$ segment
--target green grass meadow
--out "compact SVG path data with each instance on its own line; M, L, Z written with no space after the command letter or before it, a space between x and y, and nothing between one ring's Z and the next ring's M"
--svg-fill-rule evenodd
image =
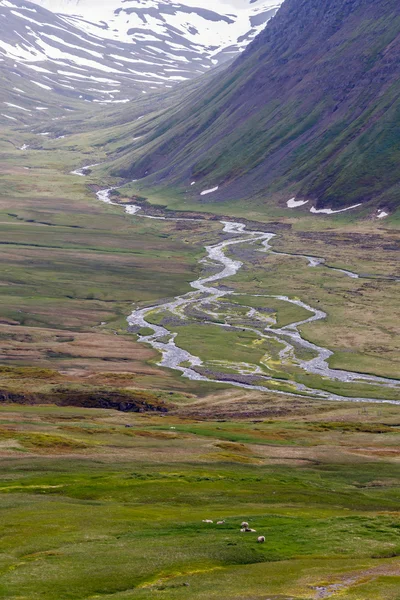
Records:
M375 449L398 449L393 408L383 409L379 418L388 424L378 427L373 406L363 418L356 407L346 409L347 427L335 421L320 421L324 412L330 420L335 409L344 418L343 407L308 407L308 414L297 420L238 421L229 423L197 422L182 416L155 417L124 415L111 411L59 408L3 407L0 412L0 510L3 516L0 525L0 597L9 600L74 600L90 598L130 599L143 598L278 598L317 599L316 587L343 584L348 598L370 599L370 591L383 578L384 598L398 598L400 540L398 463L391 458L356 455L357 444L368 434ZM257 533L240 533L240 522L247 521ZM308 453L324 448L329 451L321 461ZM339 439L344 441L349 453L340 461ZM266 544L257 544L258 534L266 536ZM267 456L279 451L279 460ZM363 425L351 419L368 419Z

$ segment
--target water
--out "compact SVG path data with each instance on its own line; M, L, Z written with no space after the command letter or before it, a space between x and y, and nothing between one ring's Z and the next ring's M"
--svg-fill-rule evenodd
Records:
M201 374L196 370L204 366L200 358L179 347L176 343L177 334L160 325L153 325L145 317L155 309L185 318L185 310L192 306L214 316L224 312L219 300L227 296L235 296L234 291L225 288L219 289L213 285L236 274L243 265L240 261L226 256L226 251L234 245L247 244L260 244L262 252L272 252L270 242L275 234L256 231L248 231L244 223L229 221L221 221L223 233L233 235L231 239L206 247L207 258L201 260L218 268L217 272L207 277L201 277L191 283L192 291L160 305L134 310L127 319L131 327L152 329L152 334L139 337L139 341L150 345L161 353L162 358L158 365L180 371L182 375L192 380L227 383L238 387L263 391L279 394L286 393L261 385L256 385L231 379L227 376L211 378ZM309 342L302 337L299 327L305 324L325 319L326 313L298 300L282 295L252 295L276 299L296 305L310 312L311 316L304 320L290 324L280 328L272 327L265 315L250 306L248 315L256 322L256 326L240 327L241 329L256 333L260 338L269 339L273 338L283 346L279 354L282 362L288 361L308 373L346 383L360 383L378 385L383 387L400 389L400 381L338 369L330 369L328 362L333 353L328 349ZM320 399L343 401L400 403L400 401L388 401L370 398L350 398L305 386L294 381L288 381L295 390L291 395L304 395ZM236 371L240 374L250 373L252 367L258 380L283 382L268 375L267 371L251 365L246 365ZM98 200L111 204L118 204L111 200L110 195L114 188L97 191ZM296 351L299 347L313 353L313 358L305 360L296 357ZM139 206L133 204L124 206L126 213L133 215L141 210ZM304 256L312 267L323 265L323 259ZM336 269L353 278L359 277L355 272ZM212 325L228 328L233 327L226 321ZM217 313L207 310L208 305L216 305ZM171 219L167 220L195 220L193 219ZM165 221L167 217L156 217ZM141 214L145 218L155 218Z

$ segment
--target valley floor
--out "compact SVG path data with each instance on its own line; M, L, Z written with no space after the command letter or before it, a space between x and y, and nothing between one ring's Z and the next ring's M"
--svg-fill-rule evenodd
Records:
M120 207L96 201L99 175L73 176L70 172L79 166L104 160L100 149L73 135L67 142L41 138L24 151L25 134L17 131L11 148L7 131L0 141L2 189L0 219L2 251L0 313L0 499L0 597L9 600L123 600L153 598L313 600L338 596L350 600L398 600L400 579L399 463L398 406L399 349L398 238L390 224L327 219L316 222L275 213L246 227L275 233L269 253L252 243L233 245L224 253L229 260L242 262L242 268L218 285L235 293L222 298L218 306L187 306L181 315L153 308L191 291L190 282L215 273L215 265L204 263L206 248L230 238L214 215L189 221L149 219L125 214ZM332 351L328 367L394 380L392 385L337 380L303 371L295 360L312 360L312 351L294 343L294 355L286 356L275 335L278 330L309 318L308 305L324 312L328 317L298 326L302 339ZM158 349L137 341L161 323L181 348L200 358L211 381L186 380L175 370L161 367ZM267 391L233 388L223 377L248 377L249 364L253 372L273 375ZM126 319L133 311L150 308L147 327L128 331ZM296 384L346 398L346 402L327 401L298 392ZM256 313L269 321L269 340L252 331ZM257 533L240 533L241 521L248 521ZM114 401L122 411L101 409ZM325 259L312 268L307 257ZM266 544L257 544L257 535L266 535ZM164 210L153 208L152 216L165 215ZM117 202L133 201L120 193ZM237 217L227 206L227 219ZM227 318L233 328L220 327ZM390 403L367 402L372 398Z

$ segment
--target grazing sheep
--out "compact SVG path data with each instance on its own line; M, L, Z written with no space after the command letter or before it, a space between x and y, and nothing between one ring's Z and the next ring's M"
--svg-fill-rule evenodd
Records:
M223 520L220 521L219 522L218 520L217 525L221 525L225 523L225 521Z
M241 524L241 528L245 528L245 529L249 527L249 523L245 522L242 522Z
M201 522L211 524L214 522L212 520L206 519Z
M265 543L265 536L259 536L257 540L258 543Z

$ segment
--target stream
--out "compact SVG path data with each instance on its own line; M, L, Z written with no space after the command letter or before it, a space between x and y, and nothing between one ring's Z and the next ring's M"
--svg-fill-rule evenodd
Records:
M268 374L268 365L259 366L242 363L232 365L236 374L209 373L200 358L179 347L176 342L177 334L160 325L153 324L145 318L155 310L169 313L184 320L188 309L194 309L213 319L218 318L220 322L210 320L208 324L228 329L239 329L229 323L229 315L224 314L223 298L230 297L234 300L235 292L224 286L220 288L215 284L236 274L244 264L225 255L230 247L242 244L260 245L259 252L274 253L269 243L276 234L257 231L248 231L244 223L221 220L222 232L230 238L205 248L207 255L201 262L217 272L205 277L201 277L191 283L192 291L159 305L134 310L127 319L130 327L136 330L143 328L150 329L152 334L139 336L139 342L149 344L163 355L159 366L180 371L184 377L193 380L228 384L246 389L326 400L389 403L400 405L400 401L358 397L349 397L306 386L298 382L279 379ZM327 318L326 313L298 300L283 295L245 294L252 297L273 298L296 305L310 312L311 316L306 319L277 328L275 320L256 308L239 306L248 310L247 315L252 324L239 325L241 331L248 331L257 335L259 339L274 340L283 347L278 356L282 364L289 363L308 373L338 382L377 385L386 388L398 389L400 399L400 381L351 371L329 368L328 360L334 353L330 350L312 343L302 337L299 326ZM121 205L111 199L110 194L116 187L97 191L98 199L109 204ZM140 212L142 207L132 204L124 207L127 214L134 215ZM196 220L188 218L155 217L140 213L140 217L167 220ZM264 384L268 382L277 385L289 385L293 391L274 389ZM311 266L323 265L323 259L305 256ZM312 354L312 358L298 358L295 352L299 348ZM357 278L357 273L336 269L350 277Z

